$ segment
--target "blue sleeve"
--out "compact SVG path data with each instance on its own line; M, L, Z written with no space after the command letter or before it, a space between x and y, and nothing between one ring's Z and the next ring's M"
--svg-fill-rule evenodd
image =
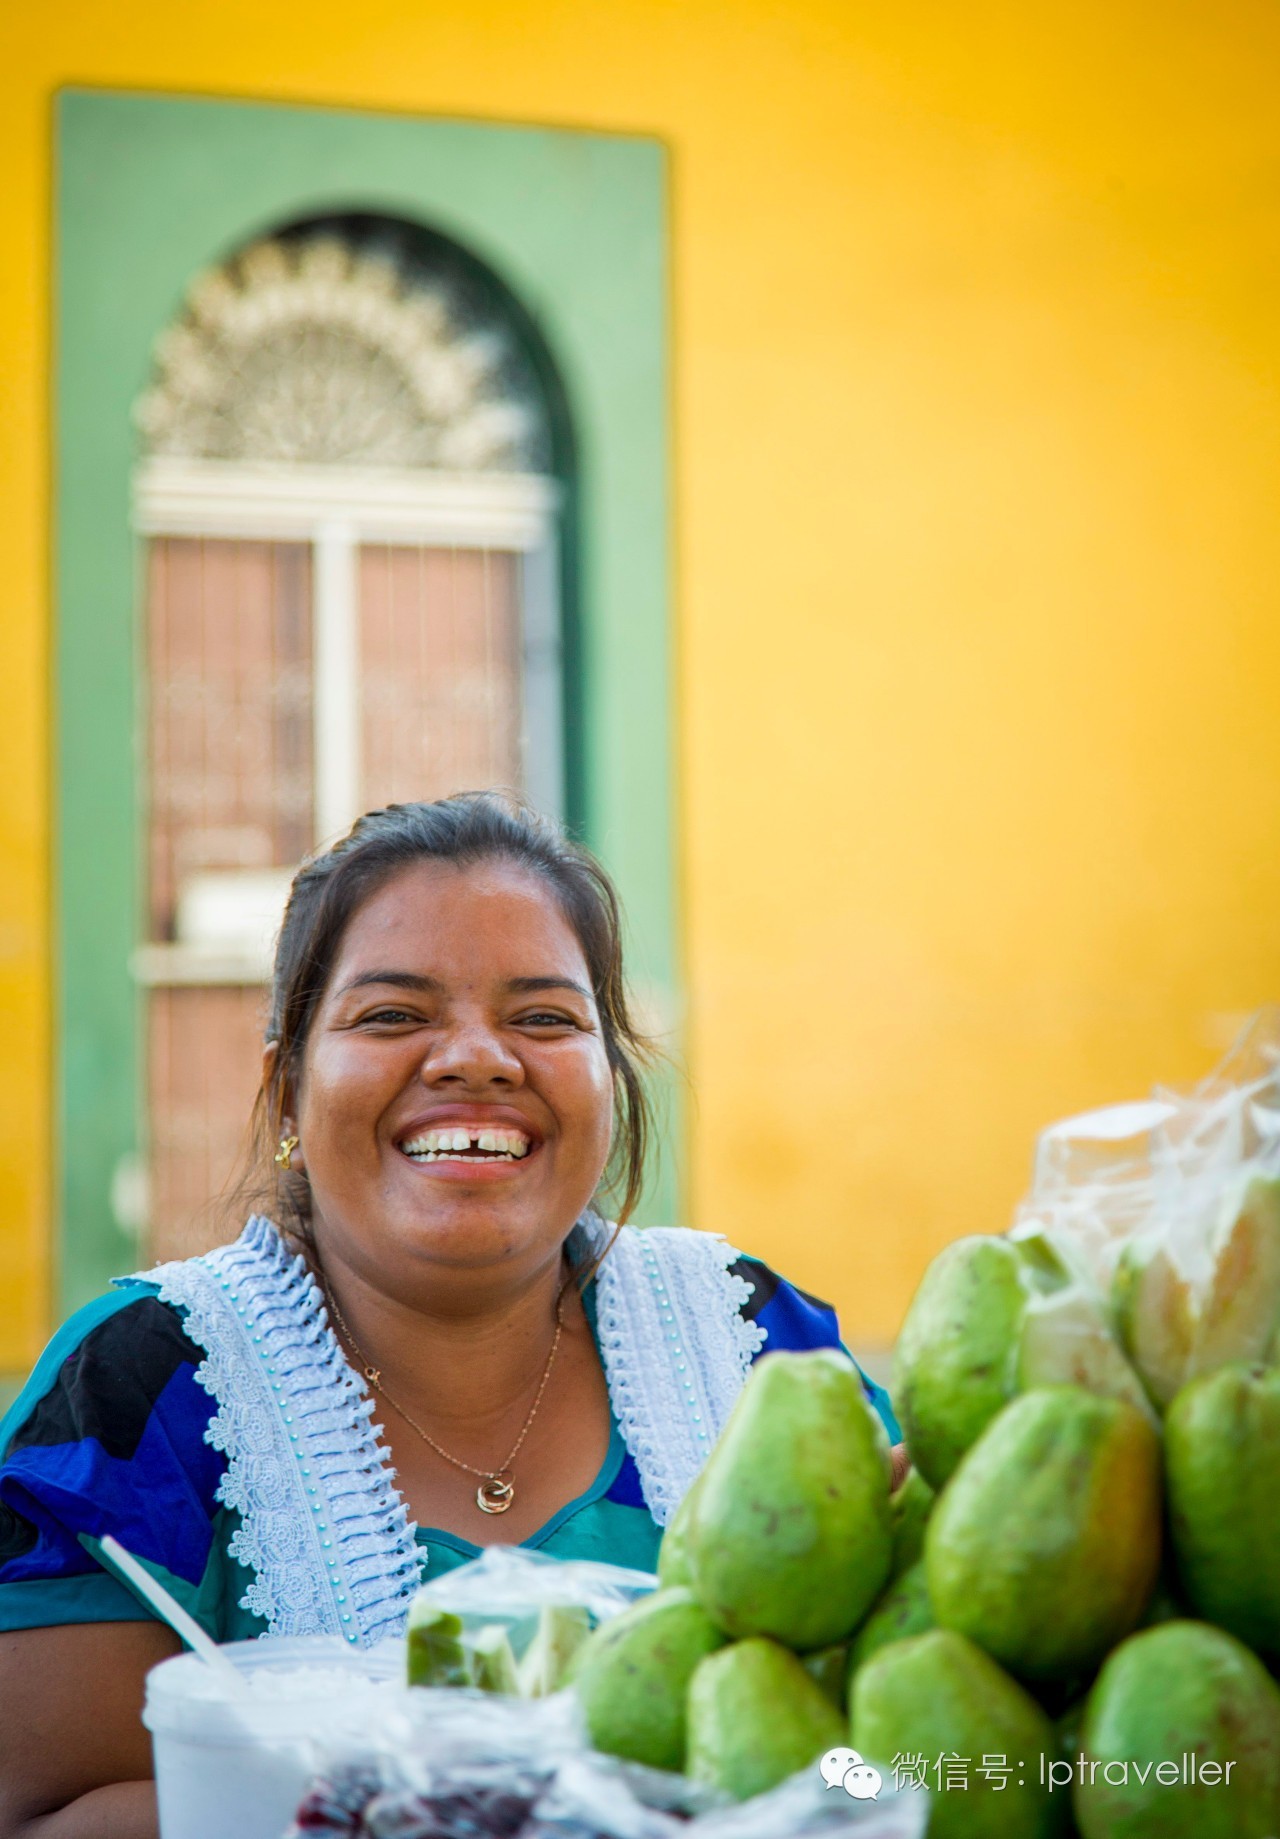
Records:
M760 1260L742 1256L732 1268L752 1286L752 1296L742 1309L747 1318L756 1320L765 1331L765 1341L760 1353L775 1351L802 1351L825 1347L844 1348L835 1310L827 1303L787 1282ZM887 1392L858 1368L868 1400L882 1421L893 1444L901 1441L901 1433Z
M149 1287L131 1286L82 1309L54 1338L0 1429L0 1629L86 1621L146 1619L150 1614L129 1591L101 1568L82 1543L111 1532L148 1567L194 1591L202 1586L211 1555L218 1489L226 1459L204 1441L213 1402L195 1380L201 1352L187 1339L179 1313L159 1302Z

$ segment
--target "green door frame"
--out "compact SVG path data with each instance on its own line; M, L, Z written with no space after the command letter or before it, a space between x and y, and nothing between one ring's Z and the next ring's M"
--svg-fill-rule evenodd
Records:
M176 315L193 275L278 224L341 211L373 211L418 221L455 239L489 265L527 309L555 360L569 400L578 462L573 540L577 732L567 736L567 757L577 765L569 801L581 832L616 875L628 913L633 976L661 1013L676 1014L668 603L666 165L662 145L648 138L121 92L70 90L58 97L55 545L56 1003L56 1124L60 1226L58 1298L64 1314L139 1262L138 1246L112 1215L112 1179L138 1147L142 1009L127 964L141 933L142 843L138 818L136 548L130 529L131 408L149 378L154 339ZM672 1121L642 1218L676 1218L678 1108L669 1104Z

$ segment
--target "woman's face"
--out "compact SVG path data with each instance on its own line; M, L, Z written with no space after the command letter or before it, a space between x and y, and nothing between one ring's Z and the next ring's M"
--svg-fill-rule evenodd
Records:
M584 954L551 891L539 876L505 860L463 867L425 861L404 869L367 900L352 918L312 1024L290 1109L311 1191L315 1237L323 1259L340 1261L382 1290L449 1268L460 1272L503 1264L532 1269L552 1255L595 1192L610 1145L613 1085Z

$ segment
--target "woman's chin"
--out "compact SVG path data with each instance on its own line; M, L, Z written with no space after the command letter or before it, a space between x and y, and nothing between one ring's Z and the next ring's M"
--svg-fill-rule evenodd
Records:
M570 1229L549 1228L549 1208L531 1203L531 1198L490 1186L478 1191L452 1185L431 1204L405 1210L394 1227L395 1237L404 1254L418 1264L477 1271L504 1265L537 1247L539 1251L561 1241Z

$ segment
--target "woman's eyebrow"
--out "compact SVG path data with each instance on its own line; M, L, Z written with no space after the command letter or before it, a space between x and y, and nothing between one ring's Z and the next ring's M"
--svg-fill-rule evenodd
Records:
M507 981L506 987L513 992L528 993L559 989L571 991L590 1001L594 1000L592 992L572 979L552 976L530 976L513 978Z
M345 994L353 990L370 985L386 985L430 994L441 993L445 987L439 980L425 975L388 969L376 969L359 974L343 985L338 994Z
M372 985L384 985L429 994L441 994L445 987L441 981L428 975L388 969L374 969L357 975L339 989L341 994ZM513 993L531 993L559 989L573 992L589 1001L594 1000L592 992L584 986L569 978L545 975L517 977L507 980L505 987Z

